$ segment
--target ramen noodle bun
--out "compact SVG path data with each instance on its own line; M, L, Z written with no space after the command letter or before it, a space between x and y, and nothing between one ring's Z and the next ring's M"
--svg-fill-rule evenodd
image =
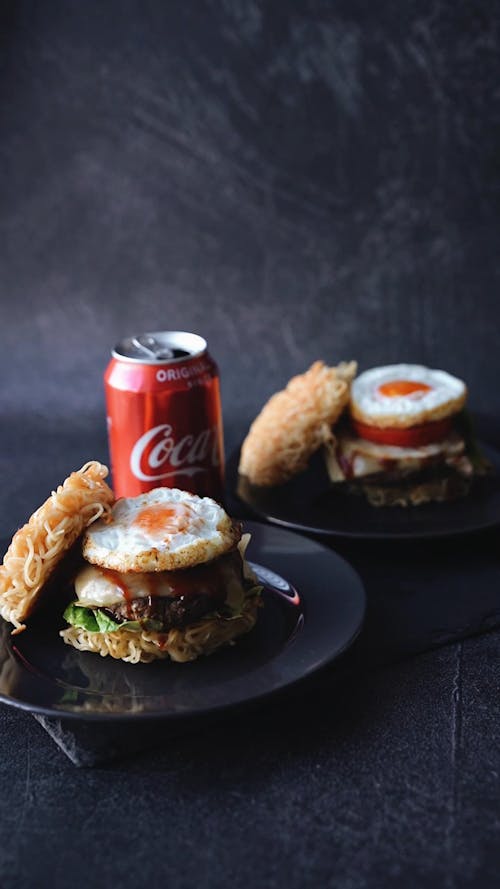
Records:
M417 426L445 419L459 412L464 406L467 395L467 389L463 381L442 370L431 369L420 365L399 364L374 368L359 375L352 385L351 393L350 412L354 420L372 427L397 429Z
M14 536L0 568L0 613L4 619L14 624L17 633L25 628L24 622L32 612L37 602L40 592L63 557L88 525L102 517L104 521L110 515L110 508L114 498L113 493L104 480L108 474L107 467L95 461L87 463L79 470L71 474L32 515L29 520Z
M285 389L273 395L252 424L242 447L239 468L241 474L247 476L251 483L262 486L270 486L285 482L296 474L305 469L312 454L332 437L331 428L337 421L349 401L351 384L356 372L356 362L342 363L335 367L328 367L321 361L316 361L305 373L292 378Z
M236 638L250 631L255 625L260 604L259 589L257 593L252 596L247 596L239 616L229 619L214 617L201 620L191 626L173 629L166 633L144 630L140 631L124 628L109 632L90 632L83 628L72 626L59 632L65 643L81 651L87 651L132 663L148 663L160 659L168 659L181 663L192 661L202 655L208 655L225 645L233 643Z
M85 534L83 552L85 560L102 567L123 572L146 572L183 569L215 559L233 548L241 537L241 527L233 522L220 505L210 498L198 496L176 488L160 487L137 497L119 499L112 510L111 521L99 521Z
M250 535L241 536L241 529L213 499L200 497L179 489L159 488L135 497L116 501L109 524L98 522L85 537L83 551L86 563L74 580L76 598L63 613L69 627L61 632L64 642L78 649L135 663L168 657L177 662L190 661L202 654L209 654L253 628L257 618L261 588L244 555Z

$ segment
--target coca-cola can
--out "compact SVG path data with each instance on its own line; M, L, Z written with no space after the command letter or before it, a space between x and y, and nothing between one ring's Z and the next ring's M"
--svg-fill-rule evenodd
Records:
M115 347L104 377L106 398L108 433L114 492L117 497L134 496L160 486L177 487L202 496L209 496L219 501L223 501L224 465L223 432L218 367L208 352L206 340L195 334L178 331L164 331L142 334L124 339Z

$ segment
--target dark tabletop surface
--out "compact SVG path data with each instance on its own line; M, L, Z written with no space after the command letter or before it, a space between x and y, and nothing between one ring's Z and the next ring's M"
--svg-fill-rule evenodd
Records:
M5 541L62 479L89 458L108 460L101 379L111 346L122 336L150 329L189 329L205 336L220 366L227 453L233 453L265 399L318 357L330 362L356 357L361 367L407 360L443 367L467 380L480 432L500 448L498 310L499 7L487 0L305 2L106 2L94 4L8 0L0 6L1 324L0 538ZM233 713L175 736L124 739L119 757L87 767L96 737L70 735L64 727L0 705L0 883L2 887L42 886L298 887L488 887L498 884L500 567L496 532L437 543L360 545L331 541L361 572L369 595L366 631L344 661L293 693L249 712Z

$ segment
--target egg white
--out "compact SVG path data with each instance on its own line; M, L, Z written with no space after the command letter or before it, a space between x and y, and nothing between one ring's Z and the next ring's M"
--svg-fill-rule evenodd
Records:
M399 364L374 368L360 374L353 382L351 390L351 404L354 414L362 414L364 419L372 418L376 421L388 416L415 419L442 408L449 403L465 397L466 387L463 381L442 370L430 369L422 365ZM423 383L431 387L429 391L421 391L399 396L388 396L381 393L378 387L395 380L404 380Z
M239 539L240 533L235 538L235 527L221 506L209 497L202 498L176 488L158 488L134 498L124 498L116 502L112 510L112 522L99 521L90 527L85 535L83 551L85 557L89 562L120 571L173 570L213 559L227 551ZM141 524L145 512L153 512L160 509L160 520L150 526ZM161 520L162 510L167 510L165 522Z
M216 525L225 512L214 501L207 498L197 498L181 490L164 488L153 491L140 497L119 500L113 510L113 523L91 528L88 535L102 546L110 550L123 550L131 554L137 554L154 546L158 549L167 549L171 552L184 548L201 539L216 540L220 536ZM185 514L181 508L179 515L181 522L184 517L188 523L188 527L175 533L164 532L160 527L156 532L146 530L134 524L139 515L146 507L168 505L187 505L187 510Z

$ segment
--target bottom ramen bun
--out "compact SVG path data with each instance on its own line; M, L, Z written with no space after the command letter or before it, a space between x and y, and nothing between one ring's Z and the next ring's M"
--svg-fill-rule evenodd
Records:
M241 536L241 530L215 501L176 489L160 488L143 495L118 501L113 507L111 523L96 527L96 533L86 536L83 551L87 562L75 578L75 598L63 614L70 627L60 632L64 642L78 649L134 663L168 657L177 662L191 661L202 654L209 654L253 628L257 618L261 589L244 556L250 535Z
M133 626L134 621L129 622L130 626L104 631L96 631L94 627L79 626L73 625L59 633L64 642L80 651L87 651L132 663L149 663L158 659L168 659L180 663L192 661L202 655L208 655L225 645L232 644L236 638L252 630L256 622L260 600L257 594L246 596L239 615L231 616L217 615L209 616L185 627L174 627L164 632ZM80 620L86 620L81 608ZM64 616L69 619L68 608ZM78 606L72 606L76 612Z
M86 560L102 567L123 572L146 572L183 569L217 558L233 548L241 537L241 527L231 519L220 505L210 498L198 496L176 488L160 487L136 497L119 499L113 508L110 521L97 522L84 537L83 553Z
M114 495L104 480L108 474L107 467L95 461L91 461L69 476L32 515L29 520L14 536L0 568L0 613L4 619L14 624L16 633L25 628L24 622L35 608L42 590L66 553L70 549L86 527L101 517L104 521L109 515Z
M404 428L441 420L459 412L465 405L467 390L464 382L444 371L431 369L420 365L399 364L373 368L360 374L353 382L351 390L350 412L353 419L363 424L374 427Z

